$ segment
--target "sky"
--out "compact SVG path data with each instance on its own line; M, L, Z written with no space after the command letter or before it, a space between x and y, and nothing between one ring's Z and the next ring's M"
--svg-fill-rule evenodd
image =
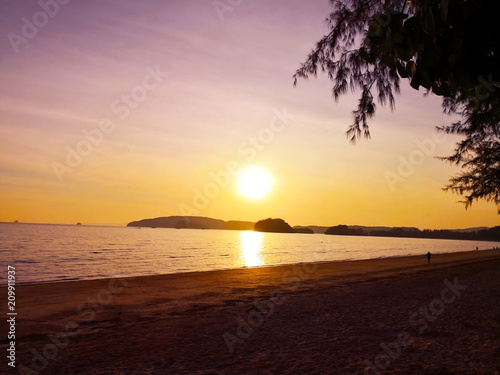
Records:
M297 0L153 0L141 2L126 0L52 0L30 1L1 1L0 11L0 220L43 223L124 224L132 220L175 215L194 215L230 220L255 221L269 217L280 217L292 225L382 225L440 229L500 225L495 205L479 201L466 211L460 197L441 189L459 169L435 158L450 155L458 138L436 133L435 127L453 121L442 113L439 99L411 89L405 81L394 112L380 107L371 125L372 139L350 144L345 135L360 92L343 96L337 104L331 97L332 84L324 74L293 84L292 77L315 44L329 29L324 21L331 9L328 0L301 1ZM273 176L274 184L268 197L252 200L237 193L238 172L246 165L261 165Z

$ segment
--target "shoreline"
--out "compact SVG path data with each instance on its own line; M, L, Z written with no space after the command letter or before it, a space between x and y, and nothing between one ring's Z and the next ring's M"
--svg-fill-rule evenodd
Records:
M190 271L172 273L145 275L106 277L102 277L89 279L85 278L72 280L42 281L15 283L19 286L27 286L53 284L82 282L91 281L103 281L117 279L132 279L142 278L180 275L231 271L254 269L263 269L279 267L290 267L295 265L328 264L335 265L333 264L348 262L356 262L379 261L389 259L407 259L405 258L424 259L424 254L420 255L397 255L386 257L359 259L345 259L329 261L323 261L301 262L276 265L250 267L230 268L216 269L212 270ZM435 260L438 256L440 257L445 255L476 254L487 252L491 252L492 257L497 254L500 254L500 250L488 249L482 250L473 250L454 252L432 253L432 259ZM8 286L6 284L0 284L0 288Z
M324 262L173 274L24 285L16 285L16 310L18 317L16 336L16 363L43 374L85 373L90 375L119 374L261 374L377 374L417 373L421 374L450 373L456 375L493 373L500 370L500 343L497 337L500 327L500 250L484 250L433 255L429 265L424 255L335 262ZM377 367L384 347L394 348L401 333L409 333L412 344L398 349L397 357L387 357L389 367L366 370L367 361ZM0 337L0 349L8 348L6 337ZM456 296L442 290L453 284ZM6 321L0 321L0 330L6 332ZM411 317L422 312L432 315L419 315L412 322ZM439 302L444 294L446 303Z
M324 262L307 262L284 265L203 271L193 271L181 273L124 277L28 284L15 284L20 306L30 305L30 299L34 296L44 295L50 297L57 296L59 303L58 309L62 310L72 303L76 307L85 299L87 294L109 289L109 285L119 283L126 284L123 292L119 291L116 297L134 296L138 289L155 289L156 292L176 298L178 292L182 292L182 297L200 295L210 292L216 292L223 295L231 291L230 283L245 284L245 289L251 290L265 289L271 286L294 291L299 284L301 288L315 288L322 282L340 285L360 280L370 281L386 277L395 277L401 274L410 275L443 270L484 261L500 259L500 250L484 250L438 254L433 255L429 265L424 255L418 256L400 256L359 260ZM165 285L169 285L169 290L164 290ZM0 288L8 288L3 284ZM42 303L37 307L44 307Z

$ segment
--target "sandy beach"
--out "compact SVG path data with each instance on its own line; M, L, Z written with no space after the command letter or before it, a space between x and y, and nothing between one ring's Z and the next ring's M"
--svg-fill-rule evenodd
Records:
M429 265L424 256L328 263L319 263L143 277L16 286L16 368L9 367L4 354L1 374L357 374L500 374L500 251L488 250L448 254L435 254ZM2 318L0 347L5 354L10 343L7 337L8 323ZM2 295L7 295L3 285Z

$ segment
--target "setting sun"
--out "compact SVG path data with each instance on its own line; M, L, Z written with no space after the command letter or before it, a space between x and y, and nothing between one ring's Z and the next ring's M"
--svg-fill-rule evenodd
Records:
M265 198L271 191L274 181L272 175L263 167L256 165L251 165L242 168L242 169L238 175L237 182L239 194L249 199L255 200Z

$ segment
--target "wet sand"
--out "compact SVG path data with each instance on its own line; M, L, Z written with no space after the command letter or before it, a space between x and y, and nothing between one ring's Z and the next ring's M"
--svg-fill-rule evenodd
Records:
M424 256L341 262L301 264L296 265L143 277L16 286L16 369L7 366L8 359L4 355L0 367L0 374L348 374L500 374L500 250L433 255L430 265ZM6 354L8 346L6 318L1 321L0 349ZM6 297L5 287L0 287L0 292Z

